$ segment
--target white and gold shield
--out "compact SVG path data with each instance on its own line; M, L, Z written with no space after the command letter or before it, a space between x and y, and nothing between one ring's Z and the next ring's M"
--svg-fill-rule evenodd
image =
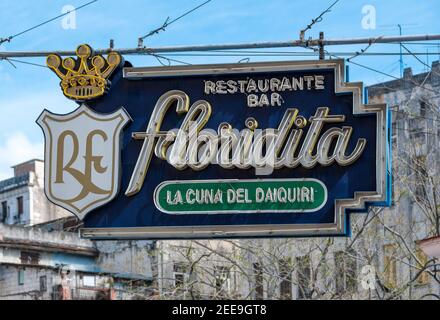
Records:
M122 130L130 120L129 115L123 107L111 114L98 114L84 104L68 115L60 115L44 110L37 122L44 132L45 140L45 192L50 201L74 213L78 218L83 219L88 212L111 201L118 194L120 179L120 142Z

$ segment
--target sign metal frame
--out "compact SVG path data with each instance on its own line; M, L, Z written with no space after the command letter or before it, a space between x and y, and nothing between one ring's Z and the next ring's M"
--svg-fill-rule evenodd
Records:
M296 61L264 62L240 64L223 64L134 68L123 68L123 78L130 80L159 77L178 76L222 75L240 73L250 73L277 71L291 71L333 69L335 77L335 94L352 93L353 97L353 115L376 114L376 190L365 192L355 192L353 199L335 199L335 217L333 223L289 224L220 225L200 226L178 226L115 228L80 228L80 237L105 240L114 239L188 239L266 237L293 237L316 236L341 236L349 234L348 215L352 212L366 211L369 206L385 206L390 204L391 192L391 154L389 138L390 134L390 115L386 104L363 104L363 82L345 82L344 60L323 60L321 61Z

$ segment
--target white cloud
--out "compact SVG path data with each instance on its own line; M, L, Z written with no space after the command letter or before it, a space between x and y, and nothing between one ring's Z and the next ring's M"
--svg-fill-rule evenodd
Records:
M12 177L13 173L9 168L14 165L21 163L34 158L38 158L42 159L44 151L44 143L32 143L24 133L18 131L13 133L5 138L0 143L0 180L3 180Z
M16 90L0 96L0 180L6 179L12 177L13 173L10 167L33 158L43 158L44 148L44 139L42 131L35 122L42 111L46 108L53 112L63 114L70 112L75 109L75 103L66 99L57 86L57 81L54 81L53 89L49 91L33 91L25 90L22 92Z

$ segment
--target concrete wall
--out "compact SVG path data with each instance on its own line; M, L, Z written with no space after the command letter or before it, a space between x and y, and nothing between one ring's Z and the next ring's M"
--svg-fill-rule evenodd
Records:
M29 188L29 191L32 198L32 202L30 206L32 214L31 215L31 225L34 225L51 221L65 217L73 216L73 214L66 210L50 202L47 198L44 191L44 180L40 177L37 176L32 187Z
M154 265L154 260L152 248L152 241L96 241L96 246L100 253L96 263L100 268L117 273L126 274L142 275L143 277L152 278L153 274L152 266Z
M57 231L51 232L46 232L42 230L35 228L25 228L0 224L0 244L3 239L14 239L22 241L39 242L56 245L60 245L60 244L83 248L88 249L95 249L94 243L92 241L85 239L80 239L78 234L74 233L62 232Z
M49 300L51 299L54 285L60 283L60 276L55 270L36 267L21 267L10 265L0 265L0 300L27 300L42 299ZM46 277L46 291L40 291L40 278ZM23 272L23 284L19 284L19 272Z
M67 274L65 270L55 269L33 266L0 265L0 300L58 300L63 298L60 290L60 285L66 294L63 299L74 300L93 300L104 297L110 298L109 291L114 281L112 277L108 275L71 271ZM114 295L114 298L129 298L130 294L123 292ZM22 283L19 282L19 273L22 273ZM45 290L41 285L41 281L46 283Z
M30 187L25 186L18 188L14 189L1 193L0 194L0 204L3 202L7 202L8 210L8 214L5 223L8 224L30 224L31 218L31 198ZM18 209L17 198L19 197L23 197L23 213L20 219L18 219ZM2 210L1 206L0 210Z
M44 192L44 162L37 160L32 160L14 167L14 178L20 179L24 179L28 182L15 186L12 185L2 192L0 192L0 203L6 201L9 209L8 219L4 223L9 224L34 225L73 215L69 212L61 207L55 205L48 200ZM23 197L23 209L24 211L21 217L18 221L18 214L17 197Z

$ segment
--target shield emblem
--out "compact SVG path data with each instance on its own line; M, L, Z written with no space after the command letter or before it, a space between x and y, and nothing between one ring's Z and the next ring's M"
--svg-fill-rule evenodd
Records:
M131 119L124 107L111 114L98 114L84 104L70 114L60 115L44 110L36 122L42 128L45 138L45 191L49 200L75 214L79 219L83 219L87 213L111 201L119 193L120 175L120 143L122 130Z

